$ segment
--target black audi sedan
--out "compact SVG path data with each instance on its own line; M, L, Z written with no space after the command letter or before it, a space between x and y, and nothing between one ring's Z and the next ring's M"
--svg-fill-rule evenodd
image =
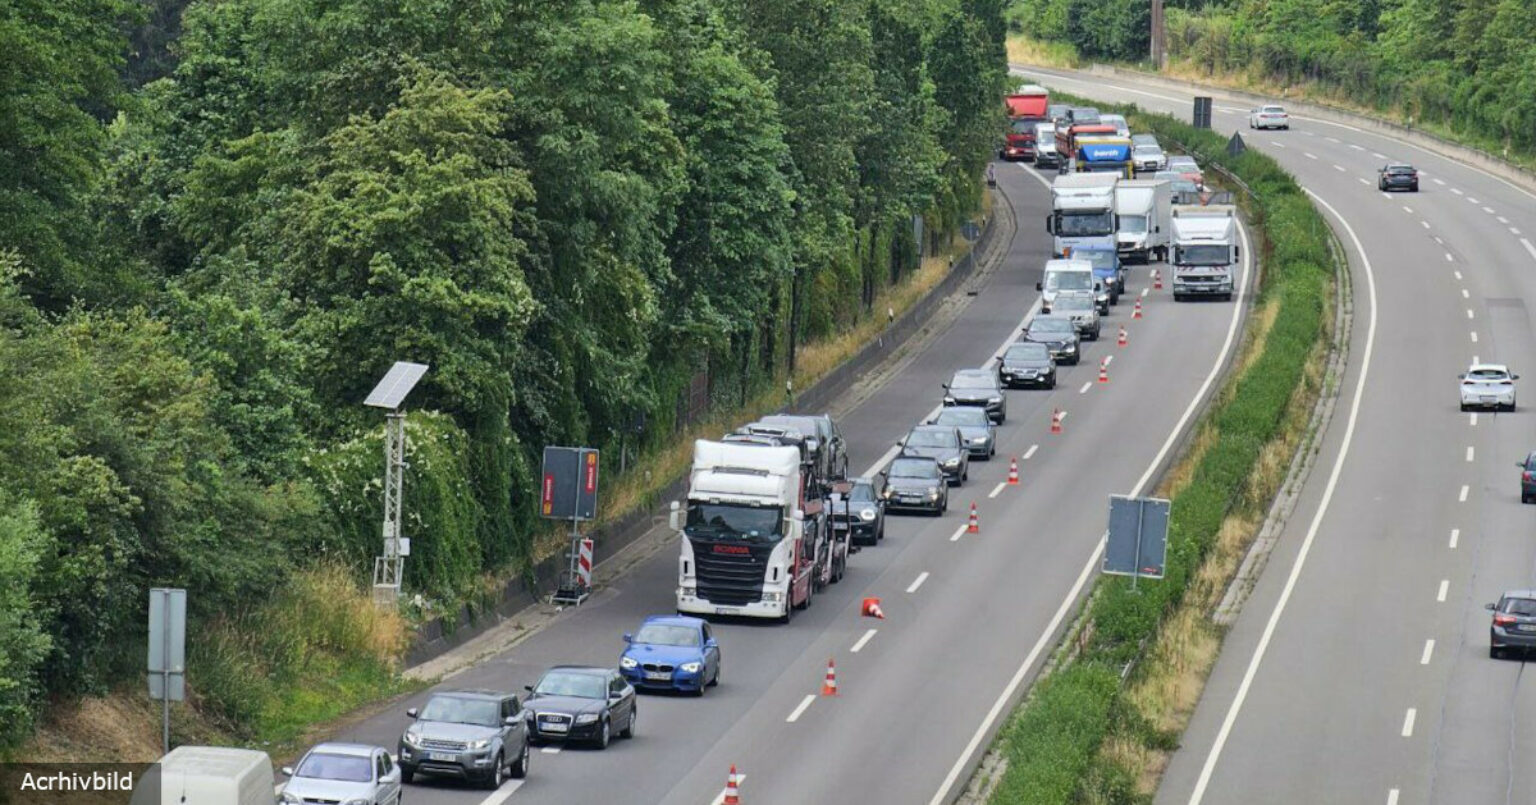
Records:
M624 738L633 738L637 714L635 691L616 668L566 665L549 668L535 685L525 687L531 694L524 703L530 740L536 744L552 740L589 742L597 748L606 748L614 734Z

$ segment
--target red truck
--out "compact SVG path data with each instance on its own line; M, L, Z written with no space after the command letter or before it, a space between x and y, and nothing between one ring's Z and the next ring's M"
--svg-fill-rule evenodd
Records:
M1025 85L1018 88L1016 92L1005 97L1009 126L1004 145L998 156L1006 160L1034 160L1036 153L1036 127L1038 123L1050 122L1046 112L1049 105L1049 91L1043 87L1036 85Z

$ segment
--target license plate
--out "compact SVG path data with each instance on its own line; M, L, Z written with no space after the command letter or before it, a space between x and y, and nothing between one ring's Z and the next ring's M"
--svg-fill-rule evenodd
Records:
M732 607L716 607L714 611L716 615L732 615L739 614L740 610Z
M1491 404L1495 402L1497 398L1493 395L1481 395L1480 399L1482 403Z
M658 671L647 671L645 674L645 678L649 680L669 681L672 675L668 672Z
M1523 632L1536 632L1536 624L1523 623L1516 626L1517 630Z
M457 762L457 756L451 753L433 752L429 752L428 755L429 759L434 761L453 762Z
M563 723L541 723L540 727L541 731L562 733L568 731L568 725Z

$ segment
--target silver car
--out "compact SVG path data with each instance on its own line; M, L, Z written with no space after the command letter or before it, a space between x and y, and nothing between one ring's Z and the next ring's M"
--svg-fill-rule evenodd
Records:
M317 745L308 751L295 767L284 767L281 773L290 778L277 798L279 803L298 805L305 803L338 803L342 805L399 805L402 793L401 774L385 748L357 743L328 742Z
M996 426L984 410L973 406L953 406L943 408L935 418L929 420L928 424L953 426L959 429L964 443L972 456L989 460L996 453Z
M1051 315L1065 316L1070 318L1074 327L1083 339L1094 341L1099 340L1101 331L1101 319L1099 307L1092 292L1074 291L1058 292Z
M1132 154L1135 170L1145 172L1153 172L1164 170L1167 166L1167 156L1158 144L1134 145Z
M1459 375L1460 410L1466 411L1476 408L1487 408L1513 412L1516 408L1516 393L1514 381L1519 379L1519 375L1512 374L1504 364L1473 364L1466 373Z

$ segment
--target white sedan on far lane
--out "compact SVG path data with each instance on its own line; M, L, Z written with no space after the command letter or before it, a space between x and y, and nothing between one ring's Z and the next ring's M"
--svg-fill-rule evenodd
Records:
M1514 381L1520 377L1510 372L1507 365L1480 363L1471 366L1468 371L1460 376L1460 407L1463 412L1475 408L1491 408L1497 410L1514 411L1516 407L1516 393Z
M1283 107L1278 105L1266 105L1251 110L1248 121L1251 129L1271 129L1276 128L1289 130L1289 116Z

